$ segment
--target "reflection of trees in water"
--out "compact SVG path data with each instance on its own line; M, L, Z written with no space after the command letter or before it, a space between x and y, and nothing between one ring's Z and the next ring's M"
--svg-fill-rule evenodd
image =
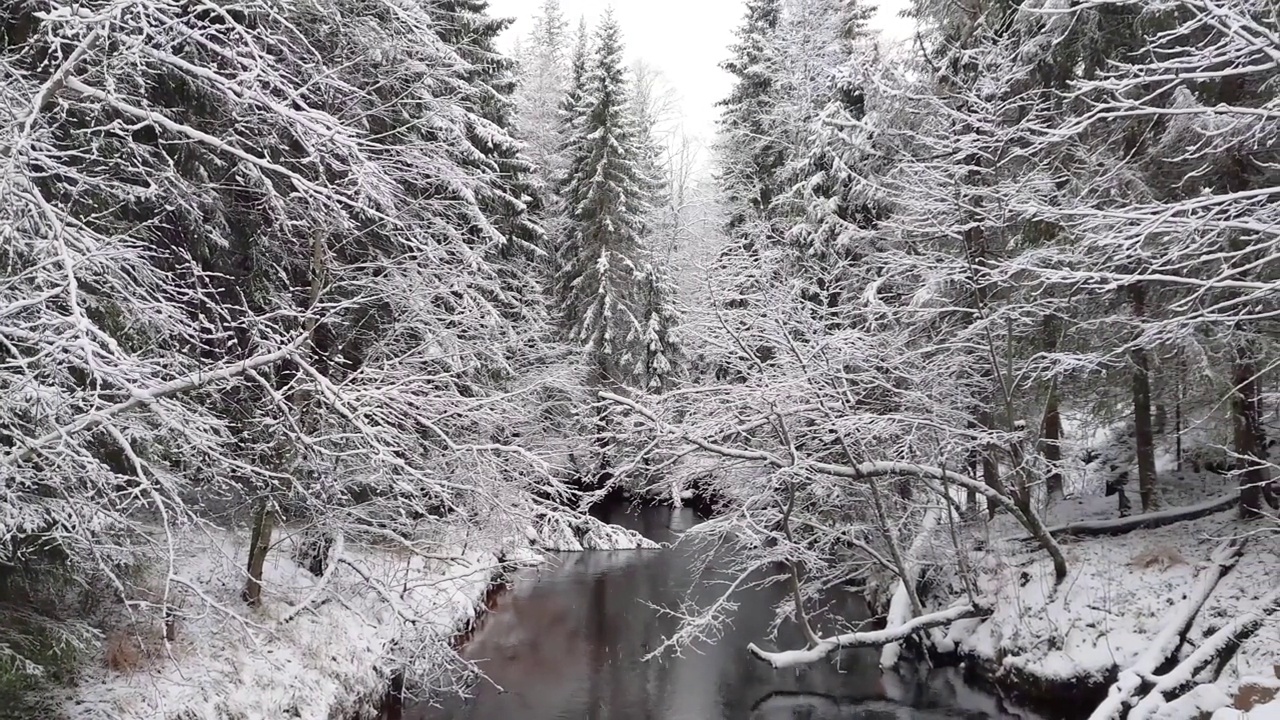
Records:
M978 718L1038 720L962 684L958 674L923 677L883 676L879 670L876 650L842 652L836 664L818 664L797 672L777 672L748 656L743 649L748 641L758 641L775 618L775 606L785 599L786 587L772 586L742 594L734 621L715 645L704 645L678 656L644 663L639 659L676 630L679 620L648 605L676 607L685 599L708 602L721 588L701 585L727 563L707 562L701 550L680 546L667 551L591 552L564 556L563 565L522 573L464 651L506 692L499 693L489 684L477 685L478 698L466 704L446 700L442 709L415 708L405 716L413 720L548 720L552 718L581 718L585 720L666 720L673 718L752 720L846 720L924 720L963 717L954 707L979 707ZM821 621L825 632L840 630L833 618L867 616L858 596L838 592L829 598L834 605ZM666 528L673 516L669 511L654 508L627 522L657 541L671 539ZM790 645L800 641L791 623L784 623L777 642Z
M773 692L757 700L750 709L749 720L848 720L855 717L861 720L912 720L913 716L910 708L882 700L861 698L841 697L817 693L795 692Z
M758 699L750 710L749 720L904 720L987 720L991 718L1021 718L1025 720L1043 720L1039 715L1007 703L1001 698L958 686L959 673L941 670L919 678L907 696L890 699L804 692L772 692ZM963 694L974 695L968 700L979 700L975 705L956 704L957 695L944 689L948 687L952 690L961 689Z
M591 720L598 720L604 707L604 703L600 693L601 687L601 675L607 673L609 666L606 662L609 642L608 625L612 618L608 614L607 586L604 575L597 575L591 582L590 601L587 606L586 620L590 629L588 636L589 653L591 660L591 667L594 671L588 679L588 694L587 717ZM609 697L611 704L616 698Z
M749 716L750 720L858 720L949 720L962 717L971 717L968 713L917 708L881 699L827 695L818 693L792 692L774 692L760 699L752 706ZM977 712L973 720L985 717Z

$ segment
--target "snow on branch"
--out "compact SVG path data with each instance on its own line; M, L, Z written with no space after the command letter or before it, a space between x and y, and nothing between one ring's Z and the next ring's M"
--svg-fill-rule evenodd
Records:
M1194 505L1170 508L1164 510L1125 517L1105 520L1078 521L1050 527L1046 530L1051 534L1057 536L1079 536L1084 537L1095 536L1118 535L1141 529L1150 529L1193 520L1233 509L1239 502L1239 492L1232 492Z
M1167 673L1153 677L1154 687L1129 711L1128 720L1147 720L1158 715L1159 711L1172 700L1191 689L1207 668L1223 666L1240 644L1280 610L1280 587L1277 587L1242 614L1238 615L1217 631L1204 640L1194 651Z
M982 617L990 613L968 603L917 617L901 625L877 631L848 633L822 639L817 644L805 649L773 652L764 650L753 643L748 646L748 650L753 656L777 669L782 669L817 662L837 650L843 648L876 647L904 640L919 632L933 628L945 626L963 619Z
M1208 600L1221 579L1238 561L1244 545L1241 540L1230 540L1218 546L1210 557L1208 566L1200 575L1193 589L1179 609L1133 664L1121 671L1117 680L1109 690L1107 698L1091 713L1089 720L1116 720L1123 716L1123 709L1132 703L1137 693L1176 652L1199 611Z
M853 479L864 479L887 476L905 476L933 478L971 490L1006 508L1016 512L1017 508L1011 499L984 484L962 475L940 468L914 463L890 461L873 461L851 466L817 462L802 462L797 465L829 476ZM651 422L660 430L677 435L688 443L714 454L736 459L759 461L777 469L797 466L775 454L760 450L747 450L735 448L712 442L664 423L655 413L632 400L604 390L598 394L601 398L627 407Z
M675 435L708 452L730 458L758 461L776 469L802 468L829 476L861 480L885 476L903 476L933 479L974 492L1008 511L1036 540L1053 559L1056 579L1060 582L1066 577L1067 569L1064 555L1051 535L1047 533L1039 517L1032 508L1021 506L1008 496L983 483L963 475L940 468L910 462L874 461L851 465L845 465L800 460L799 455L792 446L789 460L763 450L734 448L709 441L665 423L652 411L629 399L610 392L600 392L601 398L629 408L649 421L660 431Z
M99 427L115 416L171 396L196 389L219 381L228 379L272 365L293 354L303 340L299 339L290 346L240 362L224 365L208 371L199 371L148 390L133 390L129 399L103 409L87 413L43 436L23 443L25 447L0 457L0 464L10 465L30 459L43 447L74 434Z

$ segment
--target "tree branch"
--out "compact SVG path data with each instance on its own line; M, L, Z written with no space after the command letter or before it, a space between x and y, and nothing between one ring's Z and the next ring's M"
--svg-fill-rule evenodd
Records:
M118 415L176 394L193 390L221 380L229 379L248 372L271 365L291 355L301 343L301 339L272 353L258 356L245 361L222 366L214 370L197 372L144 391L133 391L129 399L104 409L89 412L45 435L25 443L24 449L0 455L0 464L10 465L30 459L44 446L55 442L73 434L97 428Z
M825 638L816 645L806 649L774 652L765 651L753 643L748 645L748 650L753 656L777 669L792 667L815 662L822 659L834 651L842 648L875 647L903 640L921 631L950 624L958 620L986 616L989 612L968 604L917 617L902 625L877 631L849 633Z

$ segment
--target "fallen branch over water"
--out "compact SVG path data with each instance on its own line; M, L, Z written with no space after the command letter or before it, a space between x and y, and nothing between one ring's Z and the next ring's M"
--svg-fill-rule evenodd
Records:
M985 616L990 612L967 604L917 617L903 624L877 631L848 633L822 639L807 649L772 652L761 649L752 642L747 649L753 656L777 669L781 669L815 662L822 659L837 649L881 646L903 640L921 631L948 625L959 620Z
M1217 547L1210 558L1210 564L1199 576L1193 589L1181 606L1176 617L1164 627L1148 647L1130 667L1123 669L1109 691L1107 697L1090 715L1089 720L1119 720L1124 714L1124 710L1134 704L1139 692L1154 681L1156 671L1172 658L1199 611L1211 595L1221 579L1238 561L1244 545L1243 540L1228 540Z
M939 480L946 484L962 488L982 496L1010 512L1050 556L1053 562L1056 582L1061 583L1069 573L1065 556L1053 536L1047 532L1038 514L1029 508L1023 508L1010 497L1001 492L967 476L941 468L906 462L874 461L851 465L807 461L802 464L806 469L828 476L859 480L888 476L900 476ZM629 399L609 392L599 392L597 397L625 406L652 423L659 430L679 437L691 444L713 454L740 460L755 461L782 470L790 469L797 464L793 453L791 457L784 457L761 449L730 447L712 442L666 423L652 411Z

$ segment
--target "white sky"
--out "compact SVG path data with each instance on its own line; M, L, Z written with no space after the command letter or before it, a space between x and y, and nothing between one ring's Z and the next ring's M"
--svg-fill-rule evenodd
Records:
M710 140L717 115L714 103L728 94L732 79L718 67L734 38L733 33L743 19L744 0L562 0L562 6L572 28L576 29L579 17L584 16L592 26L603 11L611 5L624 36L629 59L640 59L663 72L666 80L677 92L683 105L686 129L692 134ZM503 39L506 48L510 50L515 38L526 33L542 4L542 0L489 0L493 16L516 17L516 22ZM899 39L910 35L912 24L897 16L910 0L882 0L873 26L882 30L887 38Z

